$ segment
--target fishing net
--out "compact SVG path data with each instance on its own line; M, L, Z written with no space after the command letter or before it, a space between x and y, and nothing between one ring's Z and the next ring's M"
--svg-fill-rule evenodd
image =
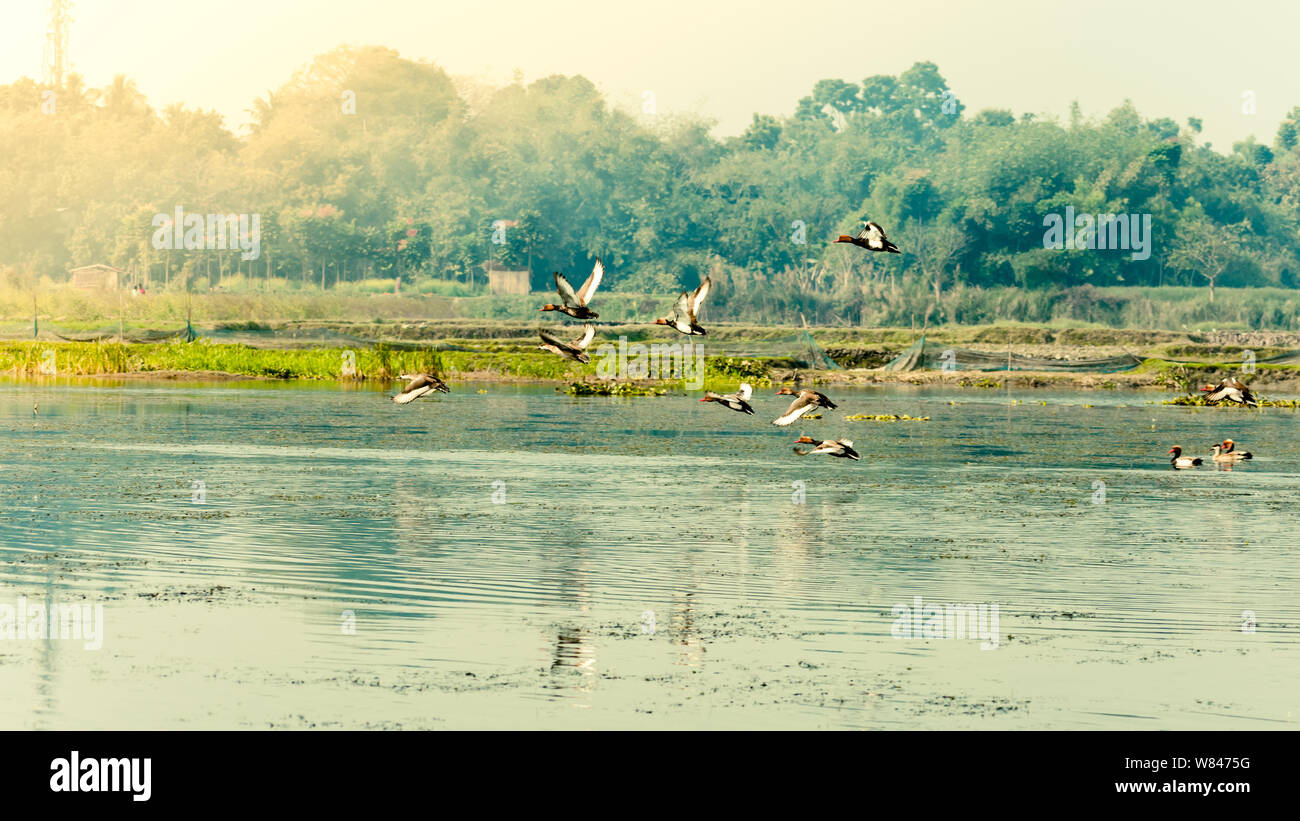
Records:
M983 352L928 342L924 337L902 352L883 368L892 371L941 370L972 371L1041 371L1111 373L1129 370L1142 363L1142 359L1132 354L1108 358L1082 359L1030 357L1008 352Z
M726 338L716 335L692 338L693 342L703 347L708 356L719 356L735 358L765 358L787 360L794 366L804 369L840 370L840 366L815 341L809 332L805 330L792 334L770 338L738 339Z

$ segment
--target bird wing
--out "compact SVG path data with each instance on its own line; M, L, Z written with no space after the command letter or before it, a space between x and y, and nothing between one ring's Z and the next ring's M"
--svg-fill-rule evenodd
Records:
M582 303L580 303L571 285L562 273L556 272L554 278L558 292L563 302L570 307L581 307Z
M547 344L559 347L566 347L568 345L543 329L539 329L538 333L543 342Z
M696 316L705 299L707 298L711 288L711 278L706 276L699 286L698 286L690 300L690 314L693 319Z
M593 268L592 272L577 293L577 298L580 305L587 305L595 291L599 286L603 277L604 271L604 267L601 261L597 259Z
M673 309L677 317L689 317L690 313L691 295L687 292L683 292L678 298L674 304Z
M866 240L869 245L872 249L881 249L885 247L887 240L885 233L879 224L867 221L859 237Z
M431 391L433 389L425 385L405 390L392 398L392 401L397 404L402 405L409 403Z
M747 401L752 397L752 386L748 383L741 383L737 391L736 396L742 400Z
M584 332L581 338L574 341L573 346L579 350L583 350L589 345L593 338L595 331L594 326L588 323L584 325Z
M404 387L402 392L406 393L418 388L429 385L429 377L425 374L414 374L409 376L409 381Z
M1206 399L1207 403L1215 403L1231 396L1235 393L1237 393L1235 389L1230 387L1221 387L1216 390L1206 395Z
M798 395L784 414L772 423L779 426L785 426L791 424L813 408L813 403L808 400L804 395Z

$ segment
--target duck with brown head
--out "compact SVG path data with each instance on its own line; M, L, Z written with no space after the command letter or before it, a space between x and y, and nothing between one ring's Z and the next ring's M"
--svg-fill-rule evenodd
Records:
M1236 461L1253 459L1253 454L1250 452L1237 451L1235 448L1235 442L1231 439L1225 439L1222 444L1222 453Z
M802 450L794 447L794 452L799 455L823 454L835 457L856 460L860 460L860 455L853 447L853 441L844 439L836 440L816 440L811 437L804 435L795 440L795 444L810 444L816 446L810 450Z
M1174 469L1187 469L1193 467L1203 465L1203 460L1199 457L1194 457L1182 456L1182 448L1179 446L1174 446L1167 452L1173 456L1170 461L1171 465Z
M589 309L588 304L603 278L604 268L602 263L598 258L591 273L581 288L575 291L563 274L557 272L553 274L557 290L562 300L562 304L547 304L541 307L539 311L556 311L577 319L597 319L599 314Z
M837 405L830 400L827 396L819 392L807 389L796 390L787 387L779 389L776 395L791 395L796 397L781 417L773 421L773 425L784 426L792 424L804 415L818 408L836 409Z
M706 335L707 331L698 323L698 316L700 309L708 295L711 288L711 280L707 275L701 283L693 293L683 292L678 298L674 305L672 317L666 318L658 318L654 320L654 324L668 326L683 334L690 335Z
M722 395L712 392L706 392L700 402L716 402L735 411L751 415L756 413L748 401L752 395L752 386L748 383L741 383L737 391L733 394Z

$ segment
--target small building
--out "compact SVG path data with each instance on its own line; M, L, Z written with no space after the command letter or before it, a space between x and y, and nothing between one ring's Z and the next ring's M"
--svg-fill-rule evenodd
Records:
M529 294L531 289L531 270L509 270L493 269L490 264L486 268L490 294L497 295Z
M69 270L71 287L83 290L116 290L122 287L124 271L111 266L100 264L79 267Z

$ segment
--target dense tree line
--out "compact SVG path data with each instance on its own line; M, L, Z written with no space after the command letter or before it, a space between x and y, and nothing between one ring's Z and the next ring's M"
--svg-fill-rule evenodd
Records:
M584 275L596 255L607 261L609 289L655 294L694 286L705 273L717 272L719 304L777 304L823 316L829 310L854 318L868 299L928 299L942 317L953 290L1015 285L1030 289L1092 285L1300 286L1300 106L1292 110L1270 146L1246 140L1224 155L1198 143L1199 121L1146 120L1127 102L1095 122L1074 111L1065 123L999 110L968 112L932 63L918 63L900 75L821 81L783 117L758 115L738 138L716 139L708 121L616 111L586 78L554 76L489 90L458 81L431 63L406 60L384 48L331 51L253 104L248 133L234 134L216 113L174 105L157 112L126 77L103 89L87 89L76 76L52 91L26 79L0 88L0 270L15 288L64 277L68 267L103 262L143 273L154 286L280 280L326 288L382 276L482 285L484 264L533 270L533 287L544 289L552 269ZM154 217L181 206L190 213L260 214L260 257L245 261L238 251L156 250ZM1074 214L1150 215L1150 254L1143 258L1127 249L1056 250L1044 247L1045 216ZM872 255L828 241L854 229L863 214L885 225L904 255Z

